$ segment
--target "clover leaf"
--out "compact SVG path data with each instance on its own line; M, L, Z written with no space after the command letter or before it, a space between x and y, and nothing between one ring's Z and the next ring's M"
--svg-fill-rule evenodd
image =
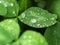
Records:
M32 27L39 28L49 27L50 26L55 24L56 23L57 15L56 14L52 14L45 10L41 8L37 7L32 7L28 9L24 12L18 17L20 21Z
M20 44L23 45L48 45L47 41L45 39L41 34L34 31L28 30L29 31L25 31L20 38Z
M18 39L19 34L20 32L20 28L18 24L15 20L16 19L7 19L1 22L0 23L0 27L4 27L2 28L5 29L9 34L10 32L10 36L11 35L13 39Z
M60 34L59 36L60 32L60 22L57 22L57 24L46 29L45 34L44 35L49 44L50 45L60 45Z
M4 16L4 17L15 17L15 16L18 16L19 7L17 3L16 0L0 0L0 5L2 6L0 7L0 13L3 13L3 14L0 14L1 16ZM4 13L2 12L1 11L5 11ZM6 14L4 15L4 14ZM1 4L2 4L2 5Z

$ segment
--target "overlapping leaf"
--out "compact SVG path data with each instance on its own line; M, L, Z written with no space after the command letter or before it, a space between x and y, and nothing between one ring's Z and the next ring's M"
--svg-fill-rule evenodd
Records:
M33 31L27 30L29 31L24 32L20 38L20 41L21 45L48 45L48 44L44 37L39 33Z
M48 28L47 29L45 33L45 37L49 44L50 45L60 45L60 22L57 23L57 24Z
M60 19L60 0L54 0L49 8L49 10L53 13L57 14L58 18L59 21Z
M13 38L12 37L14 36L10 35L10 32L9 34L7 30L6 32L6 28L5 30L4 28L0 26L0 45L6 45L10 43L11 41L12 43Z
M4 27L2 28L6 30L4 31L7 31L10 35L10 37L11 35L13 39L17 39L19 35L20 31L20 28L17 22L13 19L7 19L1 22L0 23L0 27Z
M0 11L2 14L0 14L1 16L5 16L5 17L14 17L18 15L19 7L16 1L16 0L0 0L0 6L2 4L3 7L2 7L2 10L1 7L0 7ZM3 12L1 12L3 10L3 11L6 11L6 14L4 15ZM6 9L5 8L6 8ZM6 10L7 10L7 11Z

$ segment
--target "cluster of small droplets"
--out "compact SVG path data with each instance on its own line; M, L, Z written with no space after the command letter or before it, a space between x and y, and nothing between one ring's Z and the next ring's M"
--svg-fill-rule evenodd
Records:
M3 4L5 7L12 6L13 8L14 4L13 3L9 3L7 0L7 2L2 0L0 0L0 4Z
M2 32L1 30L4 30L4 32L2 34L4 35L1 35L1 33L0 33L0 40L2 40L7 42L7 44L5 43L6 45L9 45L10 42L18 38L18 36L20 31L20 28L16 21L15 21L15 19L7 19L1 22L0 22L0 32ZM10 41L9 43L7 41ZM2 26L2 29L1 29ZM5 34L4 33L5 33ZM11 34L11 35L10 35Z
M9 45L11 44L7 44L5 45Z
M56 25L50 27L46 29L44 36L45 36L46 39L50 45L55 45L56 44L56 45L59 45L60 43L59 43L60 42L59 39L60 39L59 33L60 33L60 22L57 22ZM53 42L51 43L51 42ZM54 43L52 44L52 43ZM52 30L52 31L51 31Z
M33 8L30 8L21 14L19 18L22 22L30 26L38 28L48 27L55 24L56 22L56 18L58 17L54 14L51 14L48 12L40 8L35 7L31 7ZM37 12L36 13L36 11L37 11ZM42 11L43 11L43 12L42 13ZM47 17L46 18L46 16L47 16Z
M2 5L6 8L10 7L11 6L13 8L15 6L13 2L9 2L4 0L0 0L0 5ZM12 12L13 15L16 15L16 13L14 9ZM7 9L8 12L7 13L10 11L8 10Z

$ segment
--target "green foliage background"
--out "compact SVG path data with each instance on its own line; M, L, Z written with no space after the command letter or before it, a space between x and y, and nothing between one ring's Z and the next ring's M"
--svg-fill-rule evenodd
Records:
M60 0L0 0L0 45L60 45L60 34L59 36L60 32Z

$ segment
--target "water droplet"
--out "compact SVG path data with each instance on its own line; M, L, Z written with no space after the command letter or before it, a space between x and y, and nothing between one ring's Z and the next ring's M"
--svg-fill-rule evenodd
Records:
M46 25L47 27L49 26L47 25Z
M34 14L32 13L34 12L30 11L31 14Z
M24 45L28 44L27 43L26 41L21 43Z
M56 23L52 22L50 23L54 24Z
M39 26L42 27L42 25Z
M9 45L11 44L7 44L5 45Z
M28 40L29 44L31 41L32 40Z
M15 4L11 3L10 5L13 6Z
M4 4L5 7L7 7L7 4Z
M24 17L25 19L25 14L24 13L21 15L23 19Z
M15 14L15 11L13 11L13 14Z
M56 33L55 29L54 32L55 33Z
M54 20L54 18L51 18L51 20Z
M29 36L30 40L32 37L33 36Z
M47 18L46 20L48 20Z
M46 21L45 19L44 21Z
M37 24L37 26L40 26L40 24Z
M44 24L45 26L47 25L45 24Z
M13 20L9 20L9 23L13 22L11 21Z
M28 37L26 36L22 37L25 39Z
M21 21L23 21L22 19Z
M54 22L51 24L56 24Z
M31 19L32 24L33 23L36 23L38 21L35 19Z
M0 1L1 4L3 2L1 1Z
M12 27L7 27L8 31L11 31L15 28Z

